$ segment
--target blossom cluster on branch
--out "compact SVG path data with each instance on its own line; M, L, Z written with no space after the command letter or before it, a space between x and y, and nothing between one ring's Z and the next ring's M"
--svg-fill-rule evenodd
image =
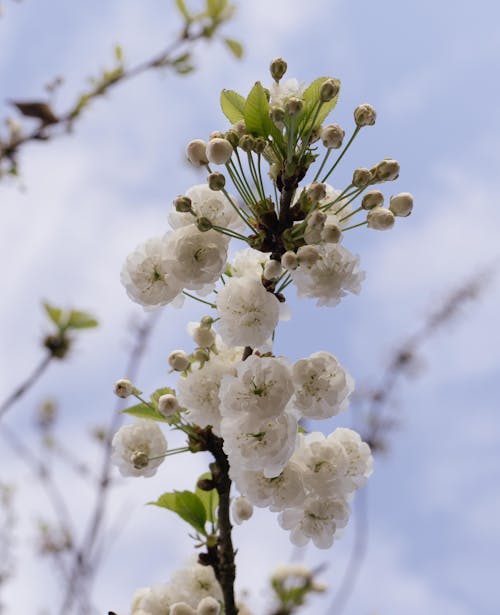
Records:
M175 512L195 528L201 566L211 566L221 592L210 594L224 614L238 613L234 597L235 570L229 513L232 498L233 521L239 523L251 517L253 504L279 513L278 520L297 546L312 541L318 548L329 548L348 522L350 500L371 474L373 463L369 446L352 429L338 428L327 436L320 431L306 432L309 421L330 419L346 409L355 383L335 355L323 350L293 362L274 353L273 340L279 321L290 318L286 290L295 285L299 297L313 298L318 306L334 306L349 294L358 294L365 275L356 256L343 244L347 231L364 226L378 231L392 228L396 218L410 215L414 198L406 192L393 196L384 207L385 196L375 185L395 180L399 174L399 163L388 158L370 167L355 169L350 184L340 190L326 183L363 127L375 124L376 112L365 103L355 108L353 132L344 146L345 131L339 124L323 124L338 100L340 81L322 76L306 86L293 79L282 82L287 66L281 58L271 63L272 85L267 89L258 81L246 98L231 90L222 91L221 108L231 124L229 130L212 132L207 142L197 138L188 144L186 154L193 166L207 168L207 184L194 186L175 199L169 216L170 232L147 240L129 255L120 274L129 297L149 310L169 304L180 307L186 297L202 302L211 312L188 327L195 346L192 351L174 350L169 357L170 367L180 375L176 388L162 388L147 400L127 378L116 383L115 392L122 397L135 396L140 403L125 411L139 420L118 430L113 439L114 460L124 476L152 476L167 457L185 452L209 451L215 457L207 473L198 481L196 491L165 493L154 503ZM142 615L206 612L192 601L181 607L169 597L160 610L148 606L148 599L139 598L132 612ZM162 422L187 434L186 446L169 450L161 428ZM234 253L230 248L231 239L243 243L243 249ZM232 483L241 495L232 497Z

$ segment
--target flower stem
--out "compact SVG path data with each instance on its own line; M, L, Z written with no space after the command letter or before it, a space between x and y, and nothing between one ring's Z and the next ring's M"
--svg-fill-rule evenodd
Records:
M191 294L184 290L182 291L184 295L189 297L195 300L210 306L211 307L215 309L216 307L216 305L215 304L202 299Z
M328 177L329 177L341 160L347 151L357 135L360 130L360 126L357 126L348 142L335 162L328 172L321 181L325 182Z

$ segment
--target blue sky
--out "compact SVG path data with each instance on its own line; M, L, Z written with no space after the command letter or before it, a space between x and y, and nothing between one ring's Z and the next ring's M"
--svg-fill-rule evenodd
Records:
M40 384L9 416L9 424L32 443L31 418L34 406L49 394L61 403L61 434L84 456L96 455L87 438L88 425L105 422L114 404L110 386L122 374L129 336L126 325L142 314L128 301L118 280L124 256L146 237L163 232L171 199L203 179L183 162L185 142L227 126L217 104L222 87L247 92L255 80L267 80L268 61L279 54L288 60L290 76L306 81L323 74L341 78L342 90L334 120L348 127L356 104L370 101L378 111L377 125L361 134L334 181L340 188L356 166L368 166L386 156L396 157L403 167L399 181L386 192L411 191L415 196L415 213L389 233L362 231L348 235L345 245L360 254L367 277L362 293L333 309L315 308L311 302L292 300L293 317L278 336L277 350L293 359L324 348L336 354L361 384L377 378L394 348L449 291L499 257L498 232L500 212L497 184L500 134L499 94L500 10L495 2L353 2L333 0L240 2L240 11L225 32L245 43L245 60L233 61L219 44L198 49L199 71L185 79L153 73L121 86L87 112L72 137L26 148L22 157L24 191L13 185L1 184L0 254L4 280L0 314L0 391L8 392L39 359L37 344L46 326L39 305L42 298L91 310L101 318L102 328L82 336L70 361L53 367ZM500 547L500 442L498 377L500 362L498 319L500 288L497 278L478 302L425 345L423 374L403 386L399 395L402 422L386 459L379 459L370 486L370 547L355 594L346 611L347 615L495 614L499 609L498 554ZM38 97L45 83L60 73L67 79L57 101L64 109L89 76L108 63L113 45L120 42L131 65L159 51L180 25L170 2L124 0L102 3L24 0L20 5L6 0L0 27L0 73L2 117L11 112L4 99ZM169 514L141 506L162 491L191 485L204 463L196 458L188 463L184 477L166 463L155 479L124 482L113 503L114 514L123 514L124 501L132 512L124 533L109 554L95 588L99 608L126 612L134 588L165 580L191 550L190 540ZM57 593L56 581L33 554L34 522L46 504L26 469L1 446L0 480L19 482L18 575L5 589L9 612L39 612L42 606L50 608ZM256 602L264 600L265 575L293 551L271 512L263 511L236 532L242 589L251 586ZM166 308L141 373L140 386L146 391L165 383L167 352L189 343L182 324L204 314L195 305L182 312ZM351 531L327 553L308 549L304 556L309 563L329 562L325 580L334 588L345 565L352 538ZM61 484L73 502L78 524L86 517L87 493L63 474ZM304 614L324 612L329 600L320 600Z

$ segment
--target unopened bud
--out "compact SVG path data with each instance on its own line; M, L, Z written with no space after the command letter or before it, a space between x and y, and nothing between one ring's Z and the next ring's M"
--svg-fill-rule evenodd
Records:
M381 207L377 207L370 210L367 215L367 227L377 230L388 230L392 228L394 224L395 220L394 214L388 209Z
M121 398L126 398L133 394L134 390L134 386L130 380L126 378L117 381L114 386L114 394Z
M225 137L224 133L221 131L213 131L209 136L209 140L212 140L216 138L220 138L224 139Z
M181 350L176 350L171 352L169 356L168 361L172 369L176 371L184 371L190 366L190 361L189 357L185 351Z
M253 514L253 505L248 499L243 496L240 496L233 501L232 508L232 513L234 522L239 525L244 521L250 519Z
M281 263L284 269L289 270L295 270L298 266L298 258L296 254L292 251L287 251L282 255L281 259Z
M322 240L327 243L338 243L342 237L342 233L340 228L337 224L331 223L326 223L322 231Z
M330 101L335 98L338 94L340 89L340 81L332 79L326 79L321 86L319 94L319 100L324 103Z
M230 159L234 149L227 139L223 138L215 138L210 140L206 148L206 155L209 161L214 164L226 164Z
M258 154L262 154L266 148L267 144L266 140L265 139L261 137L257 137L255 140L254 147L253 151Z
M240 136L236 130L232 129L230 129L225 135L226 140L231 144L233 148L237 147L239 143Z
M370 105L366 103L361 104L355 109L354 114L355 123L356 123L358 127L369 126L374 125L376 120L376 114L375 109Z
M183 212L183 213L192 211L192 202L189 197L181 195L174 199L173 204L177 212Z
M304 104L302 99L295 97L291 97L287 99L284 106L286 114L287 114L291 117L298 115L302 111Z
M196 613L199 615L219 615L220 611L220 604L216 599L211 596L208 596L202 599L198 605Z
M359 188L363 188L367 186L371 182L372 178L372 174L370 170L366 168L359 168L354 171L352 181L352 185Z
M325 184L317 182L313 182L307 189L307 195L311 198L313 202L317 202L323 199L326 195L326 188Z
M139 470L144 468L148 466L149 460L148 455L143 451L136 451L131 455L130 460L133 465L135 469Z
M287 65L286 61L281 58L275 58L271 63L270 68L270 72L273 79L278 83L285 74L287 70Z
M276 124L280 124L284 122L285 118L285 111L282 107L278 106L272 106L269 112L269 115L272 121Z
M225 176L221 173L215 172L208 175L208 184L211 190L216 191L222 190L225 186L226 181Z
M307 221L307 227L311 229L316 228L322 229L325 223L328 215L324 212L319 210L315 210L308 216Z
M184 602L179 602L172 605L168 611L169 615L196 615L196 610L194 609L188 604Z
M231 130L234 130L240 137L247 133L245 121L242 119L237 122L231 126Z
M369 210L375 207L379 207L383 205L384 199L383 193L377 190L373 190L366 193L363 198L361 204L364 210Z
M212 229L213 227L212 223L208 218L204 217L200 217L196 219L196 225L199 231L202 232L206 232Z
M213 345L215 341L215 333L213 329L199 326L194 329L192 336L195 343L199 346L203 348L207 348Z
M317 249L313 246L305 245L307 246L302 246L298 249L297 254L299 264L307 267L311 267L317 262L319 258L319 254Z
M243 135L240 139L239 146L242 150L248 153L253 151L255 140L253 136L251 135Z
M200 139L196 139L189 142L187 146L186 153L188 160L196 167L205 166L208 162L206 151L207 146L206 142Z
M196 361L202 364L202 365L210 359L210 355L208 351L203 348L196 348L193 353L193 357L194 361Z
M321 133L321 139L324 146L329 149L339 149L342 145L345 134L345 132L340 125L336 124L331 124L322 128Z
M412 194L408 193L401 193L397 195L390 198L390 204L389 208L395 216L406 217L410 215L412 211L413 207L413 198Z
M210 316L205 316L201 318L200 322L200 326L204 328L210 329L213 323L214 323L214 319Z
M171 416L176 413L179 409L179 403L175 395L171 394L165 394L159 397L158 404L158 411L163 417L167 418Z
M375 168L376 178L380 181L392 181L398 178L400 169L400 165L396 160L392 159L385 159L378 164Z
M271 258L265 265L263 274L265 279L270 280L274 279L280 276L282 272L282 267L280 262Z

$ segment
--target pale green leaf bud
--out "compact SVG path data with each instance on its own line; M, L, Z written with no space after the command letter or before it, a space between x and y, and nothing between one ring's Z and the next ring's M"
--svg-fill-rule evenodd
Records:
M390 198L390 204L389 208L396 216L405 217L409 216L411 214L413 207L413 194L407 193L401 193L397 195Z
M218 191L222 190L225 186L226 181L225 176L221 173L215 172L208 175L208 184L211 190Z
M379 207L383 205L384 199L383 193L377 190L373 190L366 193L363 198L361 204L364 210L369 210L375 207Z
M275 58L271 63L270 68L270 72L273 79L278 83L285 74L287 70L287 65L286 61L281 58Z
M180 195L172 202L177 212L181 212L184 213L192 211L192 202L190 198L186 196Z
M336 124L331 124L321 129L321 136L322 142L325 147L329 149L339 149L342 145L345 134L345 132L340 125Z
M176 350L171 352L169 356L168 361L171 367L175 371L185 371L190 365L190 361L189 357L186 352L180 350Z
M223 138L215 138L210 140L206 148L206 154L208 161L214 164L226 164L230 159L234 149L227 139Z
M189 161L196 167L205 166L208 162L206 151L207 146L206 142L200 139L196 139L189 142L186 149L186 154Z
M368 211L367 217L368 227L377 230L387 230L392 228L394 224L395 220L394 214L388 209L381 207L377 207Z
M371 182L372 178L372 174L370 170L366 168L360 168L355 170L353 174L352 185L356 187L361 188L365 187Z
M298 115L302 111L304 104L302 99L295 97L289 97L285 102L284 108L286 113L291 117Z
M365 103L361 104L355 109L354 114L355 123L356 123L358 127L369 126L374 125L376 120L376 113L374 109L371 105Z
M319 100L324 103L330 101L335 98L338 94L340 89L340 81L333 79L326 79L321 86L319 94Z

